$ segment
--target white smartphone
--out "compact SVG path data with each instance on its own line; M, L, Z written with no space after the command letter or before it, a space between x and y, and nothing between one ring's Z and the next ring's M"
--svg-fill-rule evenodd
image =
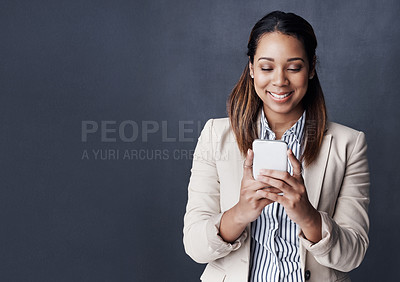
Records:
M281 140L271 140L255 139L253 142L253 150L254 154L253 163L253 176L255 179L258 175L260 169L270 169L274 170L287 171L287 145L285 141Z

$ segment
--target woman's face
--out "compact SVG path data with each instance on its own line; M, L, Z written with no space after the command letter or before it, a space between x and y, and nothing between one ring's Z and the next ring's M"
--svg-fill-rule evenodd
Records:
M260 97L264 104L264 110L268 116L274 116L283 118L283 113L286 118L292 118L297 121L304 109L300 103L306 93L309 79L313 74L313 70L310 72L306 54L303 44L297 38L277 32L269 33L262 36L257 47L254 59L254 64L249 63L250 73L254 78L254 85L256 93Z

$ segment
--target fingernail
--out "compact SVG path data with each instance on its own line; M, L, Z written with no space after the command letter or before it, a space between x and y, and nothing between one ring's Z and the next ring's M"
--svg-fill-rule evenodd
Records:
M247 155L250 155L250 147L247 152Z

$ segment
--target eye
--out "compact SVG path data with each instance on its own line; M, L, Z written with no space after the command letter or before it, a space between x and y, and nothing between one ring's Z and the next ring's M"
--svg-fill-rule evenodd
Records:
M294 72L298 72L303 68L301 67L292 67L287 69L289 70L288 71Z
M270 68L261 68L262 71L271 71L274 69Z

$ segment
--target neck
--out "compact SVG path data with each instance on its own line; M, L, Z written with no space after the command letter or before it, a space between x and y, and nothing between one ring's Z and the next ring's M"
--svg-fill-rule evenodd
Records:
M304 111L303 107L299 105L300 106L288 113L283 114L270 111L266 110L266 108L264 105L264 112L268 122L268 124L272 131L275 133L276 139L281 139L281 138L285 131L292 127L299 119L303 113Z

